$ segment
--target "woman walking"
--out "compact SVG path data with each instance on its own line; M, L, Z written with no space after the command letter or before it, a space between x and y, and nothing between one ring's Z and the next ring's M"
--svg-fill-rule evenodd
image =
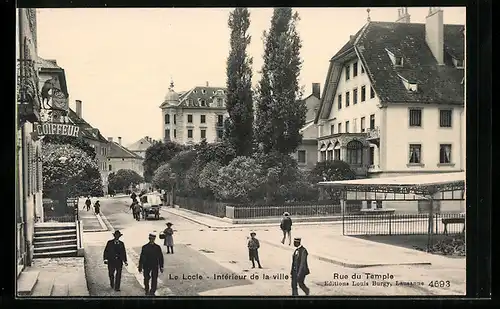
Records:
M99 200L97 200L94 205L95 214L98 215L100 214L100 204Z
M169 222L165 225L167 225L167 227L164 231L165 238L164 240L164 244L167 248L167 254L172 254L174 253L173 246L173 230L171 227L173 224Z

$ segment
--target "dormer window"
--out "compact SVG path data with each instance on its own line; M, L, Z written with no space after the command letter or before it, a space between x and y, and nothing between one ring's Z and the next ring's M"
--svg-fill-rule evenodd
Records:
M198 90L193 90L193 94L194 92L196 95L197 91Z
M456 59L458 58L453 58L453 62L455 67L459 69L463 69L464 67L464 61L462 60Z
M206 102L203 98L201 101L200 99L200 105L204 107L205 105L206 107Z
M202 94L206 94L206 90L204 89L202 89Z
M401 56L397 56L386 48L387 49L385 49L394 66L397 67L403 67L403 62L404 64L403 57Z
M411 92L417 92L418 90L418 86L416 82L411 82L409 81L405 78L398 74L398 75L401 79L406 89Z

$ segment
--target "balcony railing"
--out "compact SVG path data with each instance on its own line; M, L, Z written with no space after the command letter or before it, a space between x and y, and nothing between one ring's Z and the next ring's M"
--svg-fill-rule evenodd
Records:
M366 139L368 140L379 139L380 137L380 132L379 127L375 127L375 128L370 129L367 131L367 135Z

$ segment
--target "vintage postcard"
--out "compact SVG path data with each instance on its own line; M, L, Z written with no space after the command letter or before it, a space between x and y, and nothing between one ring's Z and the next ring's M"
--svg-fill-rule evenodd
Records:
M130 8L17 9L17 150L16 233L17 253L17 297L91 297L264 296L404 296L466 295L465 194L466 113L465 108L466 64L466 7L277 8Z

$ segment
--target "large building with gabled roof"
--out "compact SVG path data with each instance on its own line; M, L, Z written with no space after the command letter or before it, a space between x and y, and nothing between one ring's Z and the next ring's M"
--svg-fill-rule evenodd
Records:
M118 142L114 142L113 137L108 137L108 141L110 146L110 150L109 154L107 158L108 171L109 173L113 172L115 173L121 169L128 169L134 171L142 177L144 172L143 163L143 158L137 154L126 148L122 145L121 141L121 137L118 137Z
M465 83L465 26L443 24L443 10L437 7L431 7L425 23L411 23L407 8L400 8L397 22L378 22L369 20L331 59L319 109L315 121L318 126L318 161L338 159L348 162L359 177L378 177L404 175L419 173L456 172L465 170Z
M162 113L163 141L174 141L181 144L190 145L198 143L205 139L209 143L218 142L222 140L224 129L224 121L228 116L226 109L226 89L221 87L211 87L207 82L206 86L197 86L189 90L178 93L174 91L174 85L172 81L168 92L163 102L160 106Z

